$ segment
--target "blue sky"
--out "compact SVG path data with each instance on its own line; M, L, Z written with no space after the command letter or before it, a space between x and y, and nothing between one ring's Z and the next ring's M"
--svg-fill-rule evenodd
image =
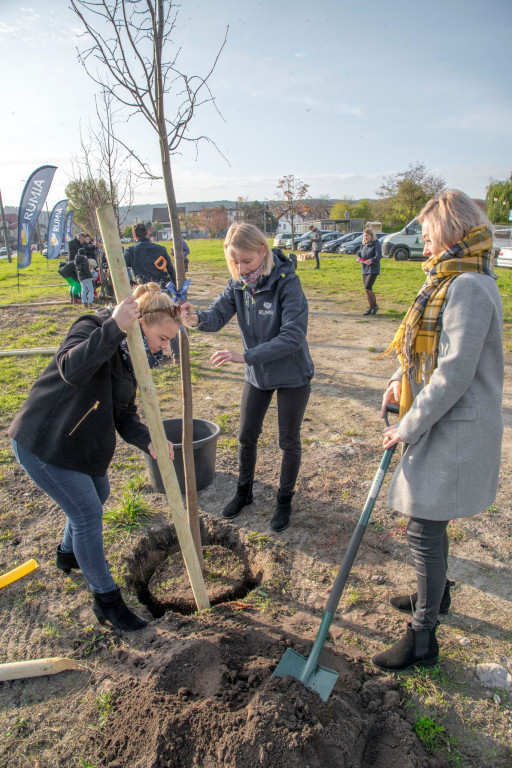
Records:
M175 37L182 50L179 61L186 73L204 73L210 65L229 25L228 41L210 83L222 118L208 105L195 118L193 132L211 137L230 163L205 143L197 155L189 145L174 160L175 186L178 200L210 200L242 196L260 200L272 197L279 177L292 173L310 185L310 195L374 197L383 176L394 173L419 160L450 185L482 198L489 178L507 178L512 170L512 139L511 60L512 3L508 0L431 0L427 6L407 0L369 0L360 4L335 0L318 0L314 3L284 0L182 0ZM20 5L18 0L2 0L0 16L0 61L3 73L2 148L0 183L4 204L17 206L26 177L39 165L50 163L59 166L47 202L52 205L62 198L71 172L71 158L80 153L80 122L85 129L94 112L95 86L76 59L78 21L64 0L40 0ZM158 172L159 152L156 138L140 117L122 125L121 136ZM161 181L137 185L136 203L162 202L165 197Z

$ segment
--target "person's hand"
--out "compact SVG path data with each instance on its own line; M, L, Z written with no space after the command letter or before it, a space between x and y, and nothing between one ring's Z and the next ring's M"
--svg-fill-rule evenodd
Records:
M210 357L210 361L216 368L224 364L229 362L238 363L245 363L244 355L230 350L218 350Z
M199 321L192 304L190 302L186 301L179 306L180 315L181 319L189 325L193 326L197 326Z
M365 259L367 260L363 260L363 264L364 262L367 266L368 265L372 264L372 260L370 259Z
M119 304L115 308L112 315L121 331L126 332L137 320L139 318L140 314L137 302L133 295L127 297Z
M392 425L384 429L383 436L384 434L383 443L383 447L386 449L390 448L395 445L399 442L403 442L397 430L396 425Z
M152 443L151 441L148 447L148 450L153 459L157 460L157 457ZM171 460L174 460L174 454L173 445L172 443L168 441L169 452L169 456Z
M385 419L386 408L387 403L399 404L400 402L402 382L398 380L392 380L389 385L383 396L381 412L380 417Z

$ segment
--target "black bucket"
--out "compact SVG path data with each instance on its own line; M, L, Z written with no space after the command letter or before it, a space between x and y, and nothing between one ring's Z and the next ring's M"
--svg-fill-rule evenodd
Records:
M220 433L220 429L218 425L210 421L199 419L193 419L193 447L196 478L196 486L198 491L204 490L212 483L215 477L216 449L218 437ZM182 494L185 494L185 486L182 451L182 419L168 419L163 421L165 432L168 439L174 445L174 465L178 481ZM157 461L145 453L146 466L150 483L154 490L161 493L165 493Z

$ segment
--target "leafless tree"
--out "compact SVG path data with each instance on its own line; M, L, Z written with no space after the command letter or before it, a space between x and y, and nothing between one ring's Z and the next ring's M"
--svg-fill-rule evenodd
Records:
M189 75L182 71L178 62L180 48L175 45L172 38L176 28L177 9L173 0L70 0L70 6L84 27L84 34L90 44L79 52L79 57L90 77L118 103L126 109L129 116L142 115L154 131L159 144L163 178L172 229L178 287L184 282L185 277L181 230L171 169L171 154L176 151L183 141L197 145L202 140L214 143L205 135L190 135L190 124L197 109L208 103L216 107L209 81L226 41L227 33L208 71L202 75ZM189 344L186 331L180 331L180 349L183 395L183 447L188 515L200 559L202 559L193 456L192 409ZM142 173L154 177L148 166L132 148L116 133L115 137L139 166ZM165 107L172 98L173 118Z

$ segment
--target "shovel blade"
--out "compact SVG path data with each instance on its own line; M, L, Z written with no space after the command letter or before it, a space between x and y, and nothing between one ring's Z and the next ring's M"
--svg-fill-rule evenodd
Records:
M271 677L283 677L290 675L301 681L304 685L317 693L323 701L327 700L339 676L337 672L318 665L308 677L304 680L304 674L306 667L307 659L292 649L288 648L273 673Z

